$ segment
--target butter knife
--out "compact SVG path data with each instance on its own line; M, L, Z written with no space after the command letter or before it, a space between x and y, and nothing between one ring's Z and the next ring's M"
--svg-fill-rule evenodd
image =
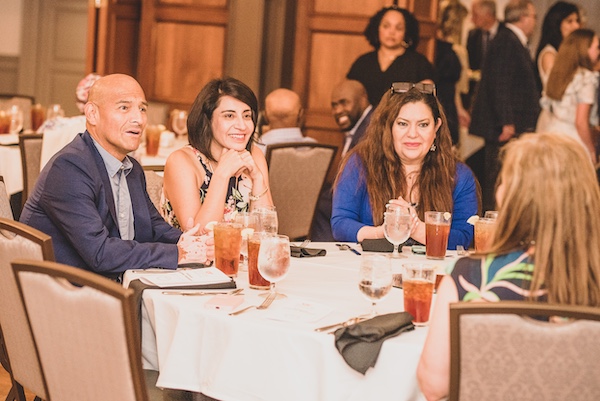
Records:
M215 295L219 294L238 295L243 291L243 288L239 288L233 291L216 291L218 292L212 291L197 291L193 292L187 291L163 291L162 294L167 295L171 295L194 296Z
M324 332L329 331L333 329L336 329L350 326L350 325L358 323L368 319L368 316L359 316L357 317L353 317L345 321L317 328L313 331L320 332Z

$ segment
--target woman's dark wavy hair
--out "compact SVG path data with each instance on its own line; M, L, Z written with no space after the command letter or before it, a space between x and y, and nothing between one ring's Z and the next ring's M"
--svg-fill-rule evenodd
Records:
M214 110L218 107L220 100L223 96L230 96L244 103L249 106L252 112L252 120L256 128L258 113L258 101L252 90L244 83L234 78L228 77L220 79L214 79L204 86L204 87L197 96L190 110L187 122L188 134L188 138L191 145L198 150L210 160L215 161L214 155L211 154L210 147L213 136L211 122ZM250 151L253 142L249 139L246 149Z
M536 53L536 63L540 53L547 44L551 44L557 51L563 39L560 28L562 21L575 12L579 20L580 16L578 6L572 3L562 1L558 1L549 8L544 18L540 39Z
M399 12L404 16L405 24L405 36L404 40L407 44L409 49L415 49L419 42L419 25L417 20L411 12L406 9L394 5L394 6L385 7L380 10L374 15L371 18L363 34L371 45L376 49L380 49L379 32L379 27L384 15L391 10Z

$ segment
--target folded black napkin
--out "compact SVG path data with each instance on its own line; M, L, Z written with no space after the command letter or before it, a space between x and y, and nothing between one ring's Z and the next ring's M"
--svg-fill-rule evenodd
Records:
M372 252L393 252L394 245L384 238L378 239L364 239L361 244L363 251ZM401 252L401 247L400 250Z
M326 254L326 250L324 249L317 249L309 248L294 246L290 246L291 254L292 257L306 257L325 256Z
M414 326L412 322L413 317L408 312L400 312L384 315L380 315L368 320L343 328L338 329L335 333L335 341L336 347L350 367L359 372L365 374L369 367L374 367L378 357L383 341L389 338L394 337L403 332L413 330Z
M218 289L233 289L237 288L236 283L233 278L230 281L221 283L205 284L198 284L182 286L162 287L146 284L138 279L132 280L129 284L129 288L134 289L134 294L135 300L139 310L141 310L142 296L144 289L161 289L165 290L170 289L180 290L193 289L199 290Z

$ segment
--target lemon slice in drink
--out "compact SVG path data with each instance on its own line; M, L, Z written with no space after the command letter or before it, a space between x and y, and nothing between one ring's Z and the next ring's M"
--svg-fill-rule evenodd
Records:
M450 220L451 218L451 213L449 212L445 212L443 215L444 219L446 220Z
M479 220L479 216L475 215L468 218L466 222L472 225L476 225L474 224Z
M252 228L244 228L241 232L241 234L242 238L246 239L250 237L254 232L254 229Z
M205 227L205 230L209 231L213 231L214 229L214 227L217 223L217 221L211 221L207 223Z

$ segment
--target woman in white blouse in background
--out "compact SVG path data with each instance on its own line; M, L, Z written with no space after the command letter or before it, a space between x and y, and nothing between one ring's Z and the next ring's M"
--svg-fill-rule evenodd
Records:
M600 53L598 36L591 29L578 29L569 35L563 42L560 47L548 81L546 92L541 101L543 108L552 112L545 132L568 135L574 138L585 147L594 163L596 162L596 154L592 127L598 125L597 100L598 82L598 73L593 71L593 66L597 61Z

